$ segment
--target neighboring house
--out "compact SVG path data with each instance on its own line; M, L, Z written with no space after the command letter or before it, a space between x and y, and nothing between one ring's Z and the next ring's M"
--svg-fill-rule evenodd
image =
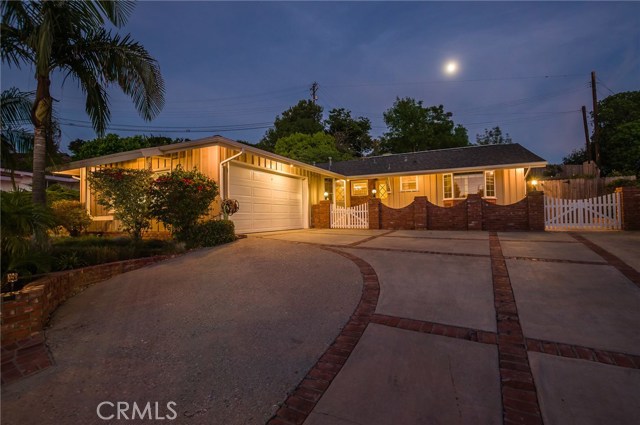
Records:
M13 172L8 169L0 168L0 190L3 191L23 190L32 191L33 172L14 170ZM47 188L51 185L56 184L72 189L78 190L80 185L80 179L58 175L45 175Z
M219 136L204 139L114 154L70 163L56 169L57 173L74 176L80 179L81 198L95 222L92 231L116 231L112 213L97 203L95 194L90 191L86 178L87 173L100 167L146 168L158 175L172 170L180 163L184 169L196 168L220 184L221 199L230 198L239 200L241 210L231 217L239 233L308 228L310 224L311 206L326 198L339 205L349 206L360 202L373 195L373 188L386 206L397 208L410 204L415 196L426 196L434 204L445 206L465 197L467 193L478 193L498 204L510 204L521 200L526 194L525 178L530 168L547 165L544 160L517 144L472 147L374 157L330 164L310 165L268 152ZM219 214L219 203L213 207L213 215ZM162 227L156 224L152 230L163 231Z

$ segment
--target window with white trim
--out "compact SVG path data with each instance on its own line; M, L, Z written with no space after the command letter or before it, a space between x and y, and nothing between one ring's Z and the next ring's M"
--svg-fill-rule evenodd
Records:
M492 195L485 195L485 182L486 174L483 172L471 172L467 173L454 173L444 174L443 183L443 189L444 199L464 199L470 194L477 194L483 197L486 196L495 196L495 186L492 182L491 189Z
M368 181L366 180L358 180L354 181L351 181L351 196L368 196L369 192L368 185Z
M400 177L400 192L413 192L418 191L418 176L404 176Z
M494 197L496 196L495 191L495 172L493 171L486 171L485 174L485 197Z

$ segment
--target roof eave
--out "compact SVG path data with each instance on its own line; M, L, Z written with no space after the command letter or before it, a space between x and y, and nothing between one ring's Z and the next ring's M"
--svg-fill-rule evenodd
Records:
M346 175L346 179L367 179L379 177L402 176L406 176L420 174L433 174L455 172L461 172L479 170L499 169L522 168L531 168L544 167L549 163L546 161L542 161L540 162L532 162L509 164L492 164L480 166L467 167L451 168L427 170L418 170L387 173L377 173L353 175Z

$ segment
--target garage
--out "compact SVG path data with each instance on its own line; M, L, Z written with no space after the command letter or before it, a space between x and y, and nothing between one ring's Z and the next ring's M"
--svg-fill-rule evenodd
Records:
M229 197L238 200L241 209L231 217L235 225L236 233L245 233L269 231L299 229L305 226L303 202L303 179L274 173L245 166L235 163L230 163L228 178Z

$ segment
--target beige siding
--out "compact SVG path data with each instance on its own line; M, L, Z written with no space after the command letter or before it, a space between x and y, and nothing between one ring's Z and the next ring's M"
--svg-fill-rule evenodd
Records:
M526 196L525 177L525 171L522 167L515 169L510 169L496 170L495 178L497 203L499 205L507 205L515 203L521 200Z

